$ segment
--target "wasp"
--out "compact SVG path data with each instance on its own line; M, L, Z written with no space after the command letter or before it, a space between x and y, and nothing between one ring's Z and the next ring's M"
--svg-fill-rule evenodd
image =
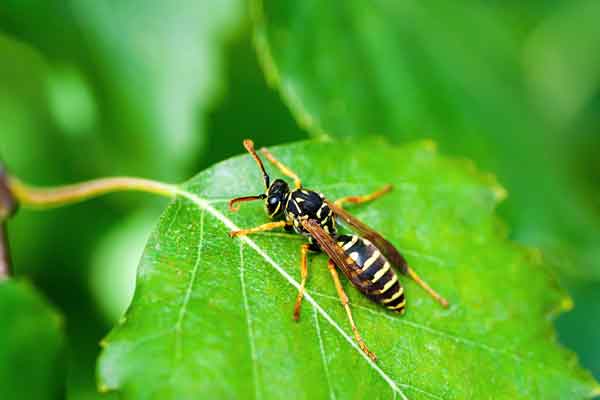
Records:
M337 270L338 268L360 292L370 299L384 306L389 310L403 314L405 310L406 302L404 291L392 266L396 267L401 273L410 277L434 299L444 307L448 307L448 302L421 279L409 266L406 260L392 244L377 232L345 210L344 204L359 204L377 199L390 191L393 186L387 185L371 194L359 196L347 196L334 201L327 200L322 193L304 188L298 175L278 160L264 147L260 152L284 175L292 179L294 183L293 189L282 179L271 180L251 140L247 139L242 143L256 162L263 176L265 192L259 195L238 197L229 201L230 211L237 211L241 202L263 200L266 213L273 221L253 228L231 231L229 236L234 237L281 228L308 237L308 243L302 244L300 252L300 270L301 280L293 312L294 319L299 320L300 308L308 275L307 260L309 252L323 251L329 256L328 267L341 302L345 310L355 338L360 348L375 362L376 356L368 348L362 338L353 319L348 298L341 283ZM338 218L359 233L350 235L338 234L337 229Z

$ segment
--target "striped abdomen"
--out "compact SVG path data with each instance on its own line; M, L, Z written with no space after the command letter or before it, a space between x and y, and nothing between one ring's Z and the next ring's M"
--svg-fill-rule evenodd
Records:
M356 273L353 277L349 277L353 284L364 294L369 298L391 310L402 313L404 312L405 302L404 289L399 283L397 275L389 262L371 242L356 235L341 235L336 238L337 243L343 248L346 255L354 261L353 266Z

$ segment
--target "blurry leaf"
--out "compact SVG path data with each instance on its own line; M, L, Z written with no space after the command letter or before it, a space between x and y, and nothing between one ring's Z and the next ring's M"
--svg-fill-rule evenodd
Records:
M427 137L437 140L445 151L472 158L481 165L496 172L511 195L499 212L510 221L513 237L523 243L542 246L544 251L576 257L570 261L555 264L564 275L583 275L600 280L600 260L596 256L600 218L571 174L570 161L578 158L576 146L566 146L573 132L565 129L563 115L558 125L540 114L534 103L547 102L550 114L558 108L575 107L594 90L593 86L581 89L582 85L598 82L597 53L597 21L600 15L597 2L583 1L584 8L574 6L564 25L580 27L556 42L554 29L542 37L547 45L539 50L548 58L556 57L555 48L563 49L567 57L552 64L556 70L547 71L547 62L531 57L537 63L532 70L545 95L552 94L554 98L532 98L531 84L523 73L522 50L518 35L512 31L499 12L488 4L469 0L458 2L401 2L377 1L368 5L361 2L330 3L254 0L255 42L267 77L278 90L300 123L314 135L355 136L372 133L385 135L395 142ZM564 83L573 82L568 98L558 94L564 86L553 77L561 75ZM579 25L579 14L586 14L585 23ZM583 75L570 67L581 66Z
M57 66L52 74L48 77L48 88L49 106L55 120L60 127L61 131L66 135L73 135L76 140L78 135L90 134L97 122L97 106L94 100L90 85L85 80L81 72L71 66L67 66L62 68Z
M202 145L203 131L203 117L201 113L211 104L221 85L221 47L228 33L235 25L239 17L239 0L225 1L187 1L174 3L157 1L149 3L145 1L111 2L81 1L71 3L77 22L86 35L86 41L92 46L94 54L100 64L103 77L115 87L111 96L117 106L111 109L113 117L127 116L123 128L133 136L124 144L123 149L128 152L140 145L149 147L146 154L160 162L159 166L173 164L185 165L196 158ZM154 136L154 141L140 143L140 137ZM127 125L128 119L133 124Z
M136 273L139 260L150 232L155 225L159 214L157 209L145 209L137 212L127 217L100 239L92 260L92 271L90 277L90 286L97 302L107 320L112 323L116 322L126 311L134 294Z
M28 46L0 34L0 57L3 61L0 66L0 156L13 171L19 171L24 178L36 176L42 184L50 176L56 173L57 168L50 162L51 156L47 149L53 145L51 140L53 128L45 97L45 86L50 67L40 54ZM45 130L49 135L36 135L32 132ZM40 163L44 163L44 168L39 168Z
M64 388L64 364L62 358L64 341L61 318L27 282L21 281L9 280L0 283L0 399L61 399Z
M370 192L386 183L394 183L396 190L374 203L354 208L354 213L372 225L403 250L414 267L452 303L450 309L442 309L411 281L404 279L409 306L405 317L392 314L370 302L345 282L357 323L367 343L380 359L375 366L357 349L321 254L311 258L309 289L300 323L293 322L292 311L298 278L299 248L304 241L300 236L281 233L265 233L240 240L228 238L227 231L266 222L262 204L250 203L236 214L227 211L227 198L263 192L259 171L249 156L239 157L220 163L184 184L181 197L168 208L151 236L142 259L134 299L124 319L103 342L104 350L98 364L101 390L118 390L123 398L287 398L292 392L295 398L458 398L581 398L600 392L600 387L578 364L574 356L556 344L551 319L570 302L548 276L537 252L519 247L507 241L493 210L504 192L491 176L477 172L471 163L438 157L430 142L396 148L372 142L342 143L298 143L273 150L277 156L300 173L306 186L322 190L329 198Z
M207 135L206 154L201 163L197 163L197 170L201 170L221 160L239 153L239 143L249 135L253 137L255 141L265 145L273 145L306 139L307 132L300 129L286 105L282 103L279 95L268 87L258 61L258 57L252 45L250 19L245 17L243 30L226 48L226 88L223 96L208 117L207 131L217 134Z
M150 175L167 179L181 178L192 161L196 160L203 148L205 113L221 90L222 68L222 46L240 19L240 0L216 1L150 2L137 0L122 2L73 1L56 3L34 0L25 3L9 0L0 5L0 28L25 40L42 51L56 69L50 81L50 98L54 116L72 141L73 150L87 143L90 153L86 158L91 167L111 167L121 173Z
M392 2L378 1L368 6L360 2L322 5L314 1L299 3L254 0L255 40L267 77L278 89L300 122L313 133L325 133L334 135L356 136L374 132L405 137L437 134L443 130L469 129L464 133L472 136L475 124L486 123L492 105L517 109L516 105L505 104L514 95L519 84L509 64L514 56L515 42L491 12L471 1L465 1L458 6L440 1L424 4L417 2ZM486 103L478 104L481 89L492 89ZM502 88L495 87L500 78L506 82Z
M525 50L527 74L539 107L546 117L555 120L557 124L563 125L573 119L600 88L600 43L597 39L600 34L600 26L597 22L600 15L600 3L593 0L577 0L570 2L566 2L555 9L553 14L548 18L530 35Z

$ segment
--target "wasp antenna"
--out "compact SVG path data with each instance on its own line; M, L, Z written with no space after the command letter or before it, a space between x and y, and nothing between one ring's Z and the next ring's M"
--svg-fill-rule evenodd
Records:
M243 144L246 149L251 155L254 159L261 170L263 174L264 184L265 184L265 188L268 189L270 185L270 178L268 174L266 172L263 164L261 159L258 156L254 148L254 143L253 141L249 139L244 139Z
M296 188L301 188L302 184L300 178L288 167L274 157L267 149L263 147L261 151L266 158L272 163L285 175L293 179Z
M262 200L266 198L266 195L262 194L261 195L253 196L247 196L235 198L229 201L229 203L228 203L230 211L237 212L239 209L239 205L236 204L238 203L252 201L258 200Z

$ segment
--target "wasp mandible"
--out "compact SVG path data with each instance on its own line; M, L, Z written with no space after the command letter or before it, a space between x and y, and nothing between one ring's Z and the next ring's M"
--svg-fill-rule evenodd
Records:
M325 198L321 193L304 188L300 179L291 169L279 161L265 148L261 148L261 153L286 176L292 179L294 183L293 190L283 179L276 179L272 182L251 140L247 139L242 144L255 160L263 176L265 192L259 195L238 197L229 201L230 211L238 211L238 203L263 199L266 213L273 221L256 227L230 232L231 237L239 236L281 228L306 236L310 242L301 245L300 271L301 281L294 308L294 319L299 320L300 308L308 275L307 260L309 252L323 251L329 256L328 267L340 299L348 317L355 338L361 349L375 362L376 357L367 347L358 331L353 319L347 296L342 286L336 267L341 270L354 286L368 298L395 312L404 313L406 304L404 291L392 266L398 268L401 273L409 276L431 296L444 307L448 306L448 301L432 289L410 268L406 260L394 246L377 232L342 208L344 204L360 204L377 199L390 191L393 186L387 185L375 192L367 195L344 197L332 202ZM341 235L337 233L337 218L345 222L361 235Z

